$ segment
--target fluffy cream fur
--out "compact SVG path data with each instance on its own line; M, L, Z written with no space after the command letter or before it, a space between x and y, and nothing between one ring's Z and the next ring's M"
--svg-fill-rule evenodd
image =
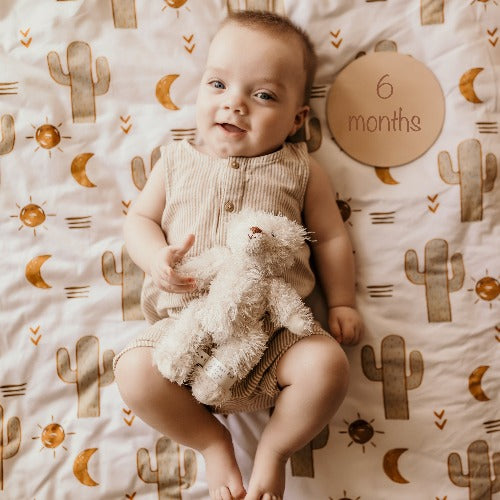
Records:
M195 257L186 260L177 267L178 272L195 278L202 295L187 306L165 334L155 350L153 360L164 377L179 384L190 383L195 397L202 403L216 406L222 404L230 395L230 386L245 377L258 361L265 350L268 336L263 329L263 318L266 313L276 328L285 327L300 337L311 331L313 324L313 318L310 309L306 307L295 290L280 277L294 263L294 255L307 238L307 232L302 226L282 216L258 211L243 211L233 216L228 226L227 247L215 247Z

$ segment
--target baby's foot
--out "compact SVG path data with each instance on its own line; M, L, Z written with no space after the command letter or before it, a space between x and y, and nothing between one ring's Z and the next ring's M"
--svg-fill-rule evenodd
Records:
M255 459L248 490L245 500L282 500L285 487L285 472L287 459L279 455L272 451L262 450L258 450Z
M230 438L213 443L213 444L201 451L204 457L206 466L206 473L210 497L213 500L235 500L245 498L245 492L240 471L235 458L233 445Z

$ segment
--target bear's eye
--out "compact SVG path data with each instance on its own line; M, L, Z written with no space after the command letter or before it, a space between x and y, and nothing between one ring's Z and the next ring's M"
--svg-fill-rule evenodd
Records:
M271 232L271 236L274 237L275 237L275 236L274 232Z

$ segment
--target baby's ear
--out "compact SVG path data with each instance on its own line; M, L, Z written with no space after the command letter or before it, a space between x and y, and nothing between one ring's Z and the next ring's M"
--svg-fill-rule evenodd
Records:
M310 110L310 106L304 105L299 108L295 116L293 126L289 134L289 137L293 135L304 125Z

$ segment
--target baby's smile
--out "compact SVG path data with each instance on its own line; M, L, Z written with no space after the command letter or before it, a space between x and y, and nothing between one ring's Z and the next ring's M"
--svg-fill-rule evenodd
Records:
M246 130L235 125L228 123L217 123L218 127L222 129L227 133L231 135L238 135L246 133Z

